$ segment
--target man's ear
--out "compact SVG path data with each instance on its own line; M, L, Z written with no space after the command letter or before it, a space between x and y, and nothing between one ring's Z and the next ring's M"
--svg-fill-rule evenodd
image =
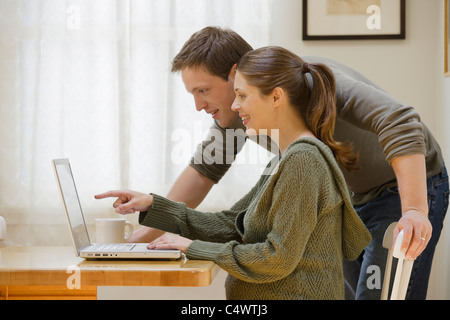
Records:
M237 69L237 64L234 64L232 67L228 76L228 79L234 81Z

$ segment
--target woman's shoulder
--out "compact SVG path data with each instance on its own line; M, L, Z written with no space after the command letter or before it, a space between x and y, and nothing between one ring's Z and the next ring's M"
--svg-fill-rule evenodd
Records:
M285 154L281 157L280 165L283 169L305 172L312 174L320 172L322 174L325 170L326 172L329 165L327 159L329 156L333 157L331 150L322 142L320 140L312 138L302 138L292 143L286 150ZM323 154L330 152L329 153L328 157Z
M308 157L319 159L323 158L324 153L328 155L333 155L331 149L321 141L315 138L305 137L306 138L301 138L293 142L286 150L285 155L282 157L286 159L290 158Z

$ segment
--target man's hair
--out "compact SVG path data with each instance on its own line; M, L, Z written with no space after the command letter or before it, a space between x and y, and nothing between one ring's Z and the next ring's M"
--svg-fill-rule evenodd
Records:
M195 33L194 33L175 57L172 62L172 72L178 72L188 67L191 68L203 67L208 73L222 78L227 82L230 71L234 64L238 63L241 57L247 52L252 50L252 47L240 36L235 32L229 29L222 29L218 27L207 27Z

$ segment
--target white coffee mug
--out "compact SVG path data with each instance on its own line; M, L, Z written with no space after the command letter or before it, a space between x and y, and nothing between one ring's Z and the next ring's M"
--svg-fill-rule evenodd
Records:
M5 219L1 216L0 217L0 241L2 241L6 239L6 223Z
M96 243L122 243L129 239L133 231L133 225L129 222L124 219L116 218L95 218L96 236Z

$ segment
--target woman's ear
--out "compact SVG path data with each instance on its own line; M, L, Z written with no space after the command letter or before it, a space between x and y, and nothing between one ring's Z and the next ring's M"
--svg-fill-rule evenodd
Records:
M278 87L277 87L273 90L272 94L273 102L274 107L279 107L282 103L284 99L284 92L282 88Z

